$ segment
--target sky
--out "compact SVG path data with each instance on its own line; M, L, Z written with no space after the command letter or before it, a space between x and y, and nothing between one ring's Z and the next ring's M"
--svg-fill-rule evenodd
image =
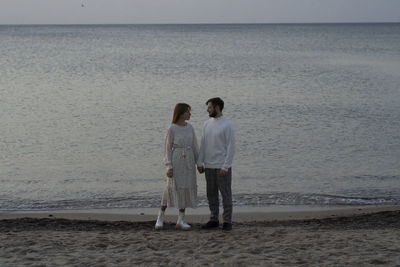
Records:
M400 22L400 0L0 0L0 24L136 24L213 23L310 23L319 22L323 23L330 22Z

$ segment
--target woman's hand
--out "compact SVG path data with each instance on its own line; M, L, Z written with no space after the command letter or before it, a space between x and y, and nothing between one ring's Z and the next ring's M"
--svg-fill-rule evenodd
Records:
M197 168L199 173L202 174L204 171L204 167L202 166L198 166Z
M172 178L173 176L173 169L169 169L166 174L168 178Z

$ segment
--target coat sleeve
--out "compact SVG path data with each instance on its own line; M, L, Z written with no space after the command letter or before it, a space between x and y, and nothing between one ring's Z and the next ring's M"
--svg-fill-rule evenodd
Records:
M205 131L206 123L204 123L202 131L202 136L201 138L199 152L197 162L197 166L202 167L203 167L204 163L205 151Z
M164 163L167 169L167 170L172 169L173 169L172 161L172 157L173 139L173 132L171 128L172 127L170 127L167 132L166 137L165 135L164 152Z
M192 146L194 155L194 157L195 162L196 164L199 157L199 148L197 138L195 132L195 131L192 127L193 133L193 137L192 144L193 142Z
M230 124L225 128L224 132L225 138L227 145L227 152L224 163L222 167L222 169L227 170L232 166L232 163L235 151L235 137L234 130L231 124Z

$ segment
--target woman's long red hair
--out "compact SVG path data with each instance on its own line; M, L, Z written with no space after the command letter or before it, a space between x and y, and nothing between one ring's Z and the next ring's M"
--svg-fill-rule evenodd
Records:
M172 123L176 123L179 119L182 114L189 110L190 112L191 108L190 105L189 105L185 103L179 103L175 105L172 121Z

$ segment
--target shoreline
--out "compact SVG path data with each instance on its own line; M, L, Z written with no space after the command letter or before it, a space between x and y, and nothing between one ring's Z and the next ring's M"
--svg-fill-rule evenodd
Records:
M400 210L400 205L380 206L304 206L283 206L276 205L272 206L264 206L260 207L244 206L234 207L233 216L233 223L255 222L288 221L320 219L343 217L347 217L370 214L389 211L396 211ZM39 219L49 218L56 219L79 220L112 221L144 222L155 221L159 208L137 208L135 209L102 209L80 210L62 210L40 211L0 211L0 220L11 220L24 218ZM204 223L208 221L209 215L208 207L200 207L196 209L187 208L186 213L185 220L192 223ZM174 222L178 213L177 208L168 208L166 212L165 222ZM222 215L222 208L220 208L220 218Z

